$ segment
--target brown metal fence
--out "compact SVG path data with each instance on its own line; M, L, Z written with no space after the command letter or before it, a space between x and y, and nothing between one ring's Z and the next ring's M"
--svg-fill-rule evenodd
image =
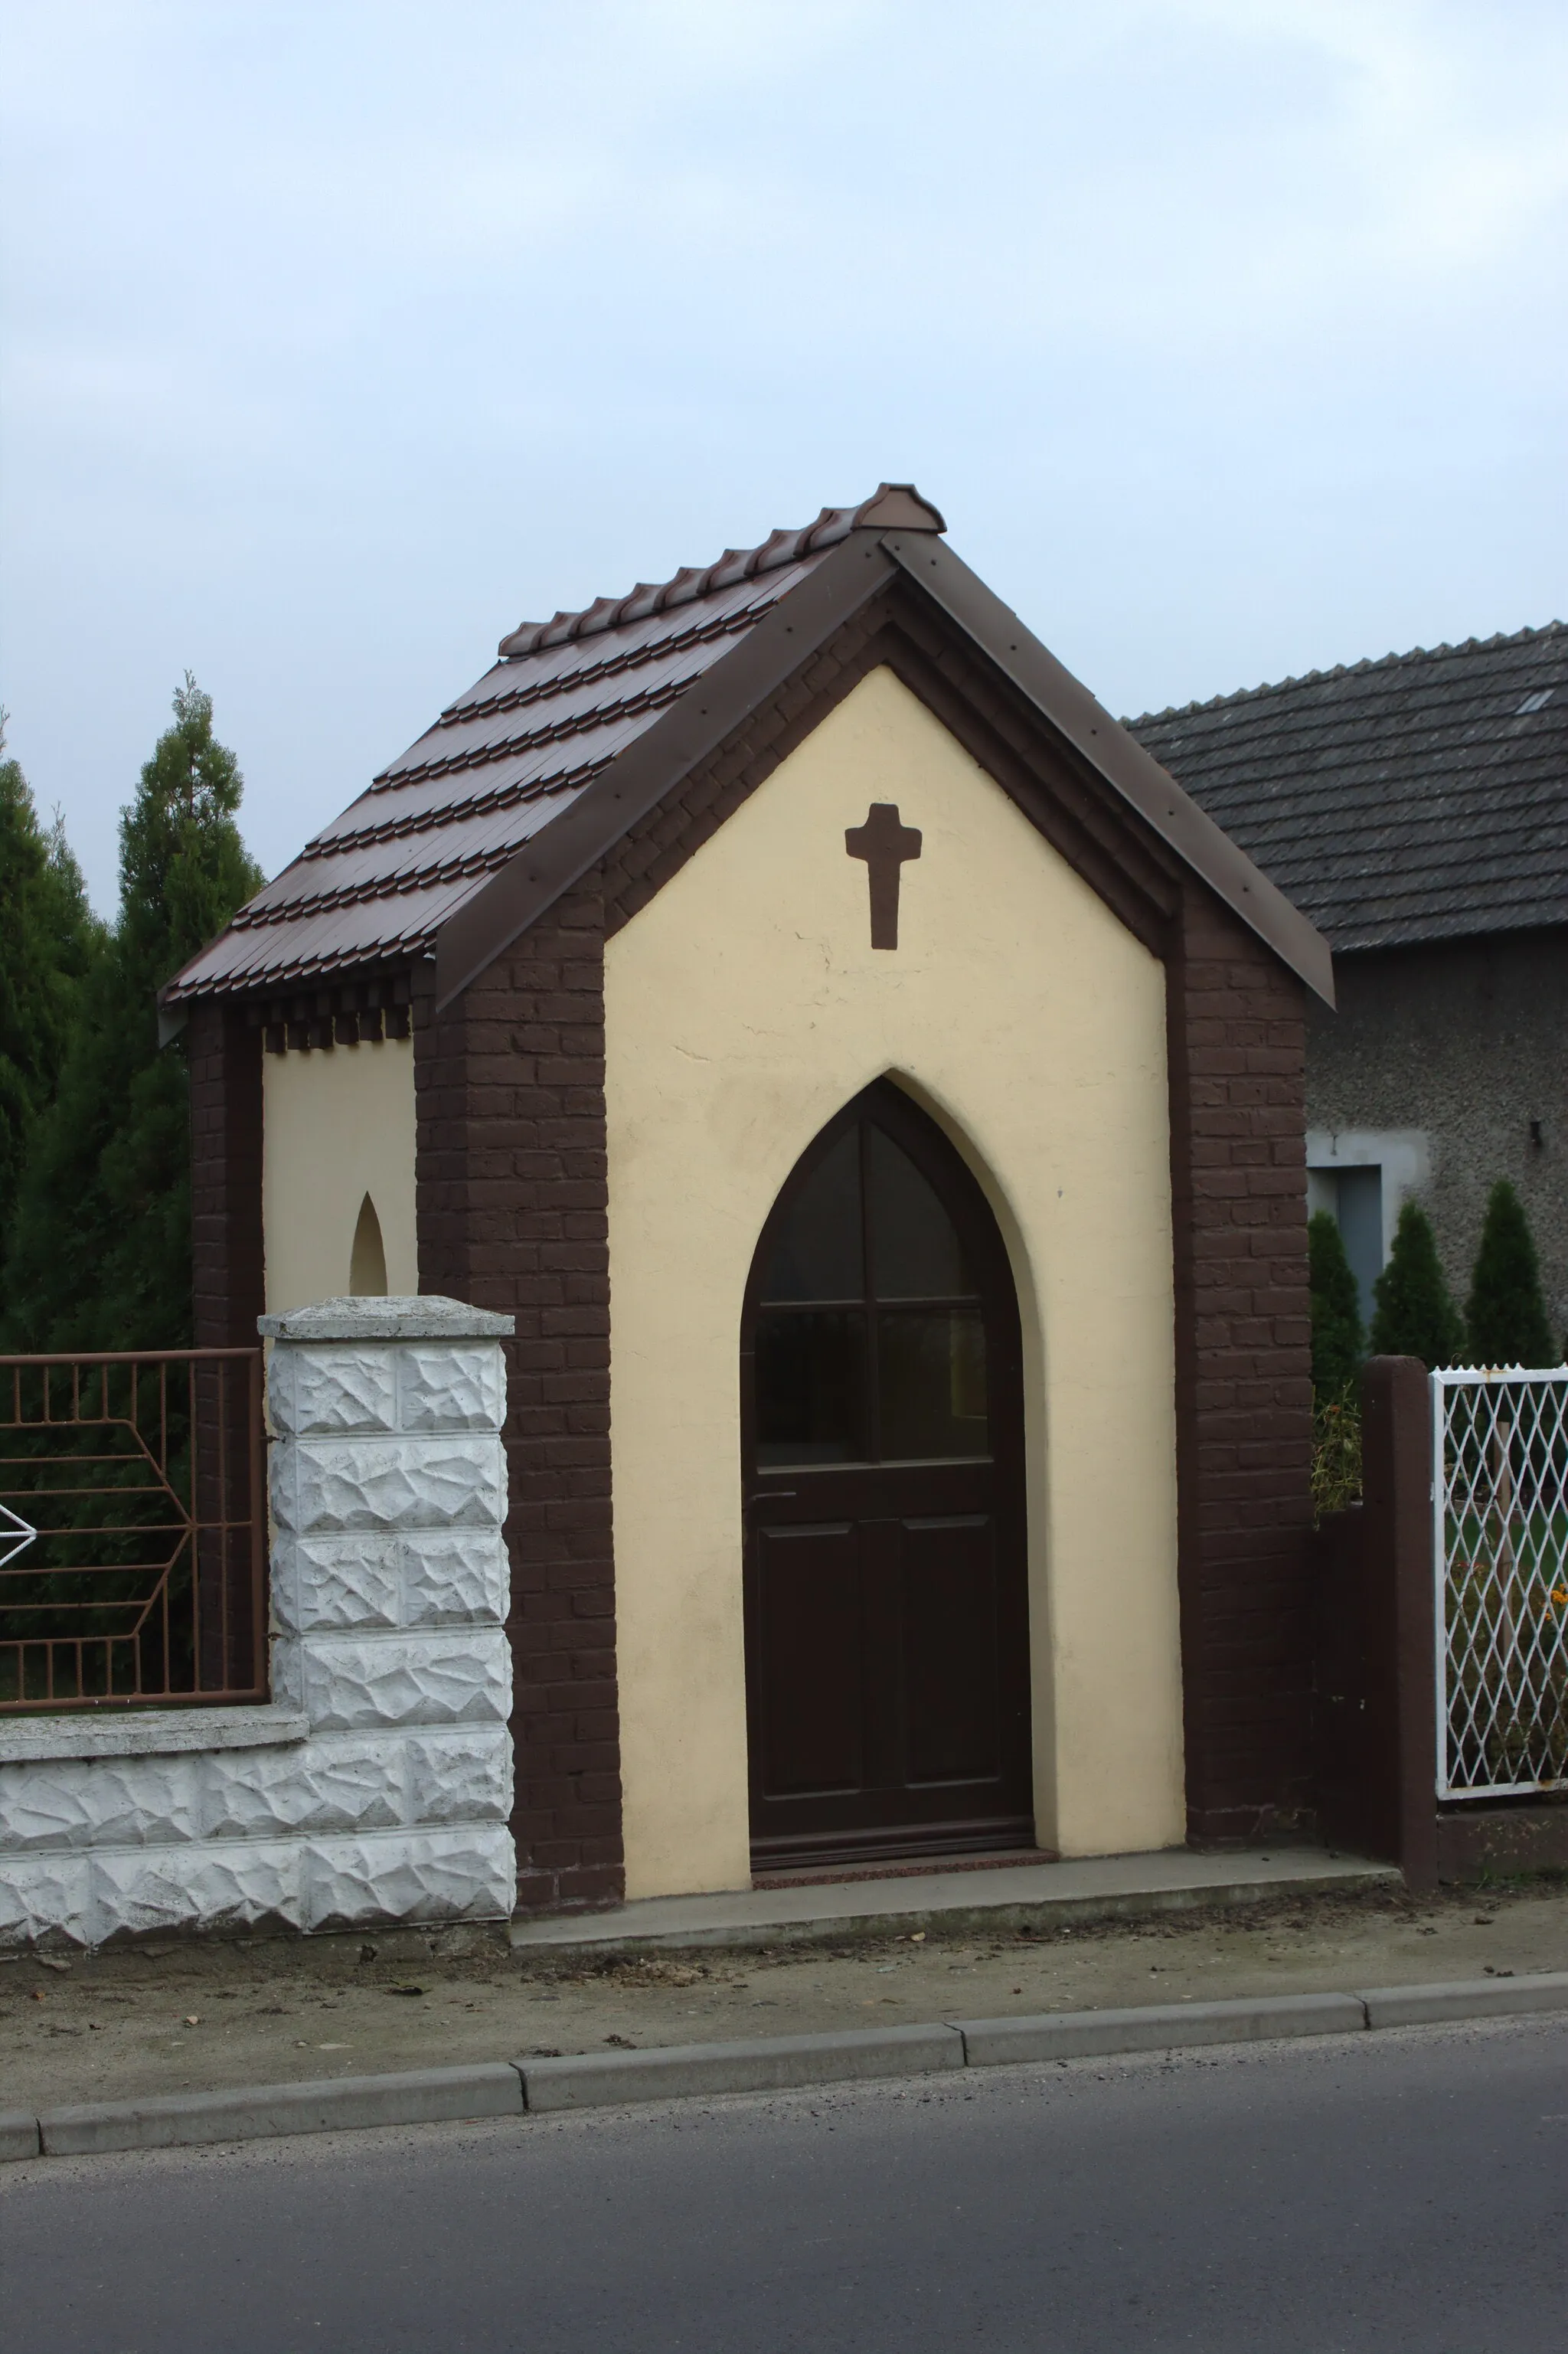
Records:
M233 1702L267 1698L266 1526L261 1351L244 1349L0 1357L0 1713Z

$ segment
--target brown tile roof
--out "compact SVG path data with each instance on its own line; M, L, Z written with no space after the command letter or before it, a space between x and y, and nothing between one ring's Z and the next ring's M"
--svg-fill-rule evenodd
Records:
M1332 999L1328 947L1242 853L942 542L943 519L910 485L884 485L859 507L824 509L813 524L626 596L515 630L501 642L498 662L239 914L161 993L164 1009L218 991L260 998L435 954L438 1002L456 993L705 757L878 589L901 577L945 612L1112 789L1319 992Z
M497 663L265 887L163 993L165 1005L214 991L278 988L429 953L440 928L743 637L875 508L886 523L923 525L916 502L886 485L857 508L823 509L813 524L654 583L543 623L525 623L500 641Z

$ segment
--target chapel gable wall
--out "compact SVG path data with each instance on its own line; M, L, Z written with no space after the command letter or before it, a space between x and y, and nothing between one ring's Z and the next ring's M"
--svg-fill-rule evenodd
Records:
M641 1896L745 1883L748 1841L740 1564L744 1542L738 1362L745 1289L759 1232L799 1156L847 1101L887 1074L942 1124L989 1195L1008 1243L1022 1317L1036 1829L1042 1844L1067 1854L1131 1851L1179 1843L1184 1829L1178 1614L1171 1193L1164 968L889 664L877 664L612 940L607 954L612 1410L629 1892ZM876 947L864 865L845 853L870 804L894 805L924 844L903 875L896 951Z
M609 1364L603 1034L603 943L632 917L870 669L885 663L940 716L1167 967L1176 1291L1181 1614L1189 1829L1198 1839L1239 1838L1290 1817L1308 1797L1307 1463L1310 1437L1303 1157L1303 985L1084 769L1048 742L1039 720L903 591L874 600L438 1018L429 965L414 984L420 1284L518 1317L511 1355L513 1635L518 1696L516 1832L524 1903L602 1902L622 1887L609 1423Z

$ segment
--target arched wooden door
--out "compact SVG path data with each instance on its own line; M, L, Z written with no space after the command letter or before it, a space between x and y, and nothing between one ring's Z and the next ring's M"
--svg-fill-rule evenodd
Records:
M798 1163L762 1233L747 1292L741 1363L747 1517L746 1626L752 1850L757 1870L1026 1845L1033 1840L1018 1305L1004 1246L980 1187L938 1128L895 1086L880 1081L845 1108Z

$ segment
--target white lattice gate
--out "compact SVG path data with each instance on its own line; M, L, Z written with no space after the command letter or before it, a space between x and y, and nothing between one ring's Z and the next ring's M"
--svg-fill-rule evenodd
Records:
M1460 1369L1432 1374L1436 1644L1437 1793L1440 1798L1472 1798L1568 1787L1568 1366L1550 1371Z

